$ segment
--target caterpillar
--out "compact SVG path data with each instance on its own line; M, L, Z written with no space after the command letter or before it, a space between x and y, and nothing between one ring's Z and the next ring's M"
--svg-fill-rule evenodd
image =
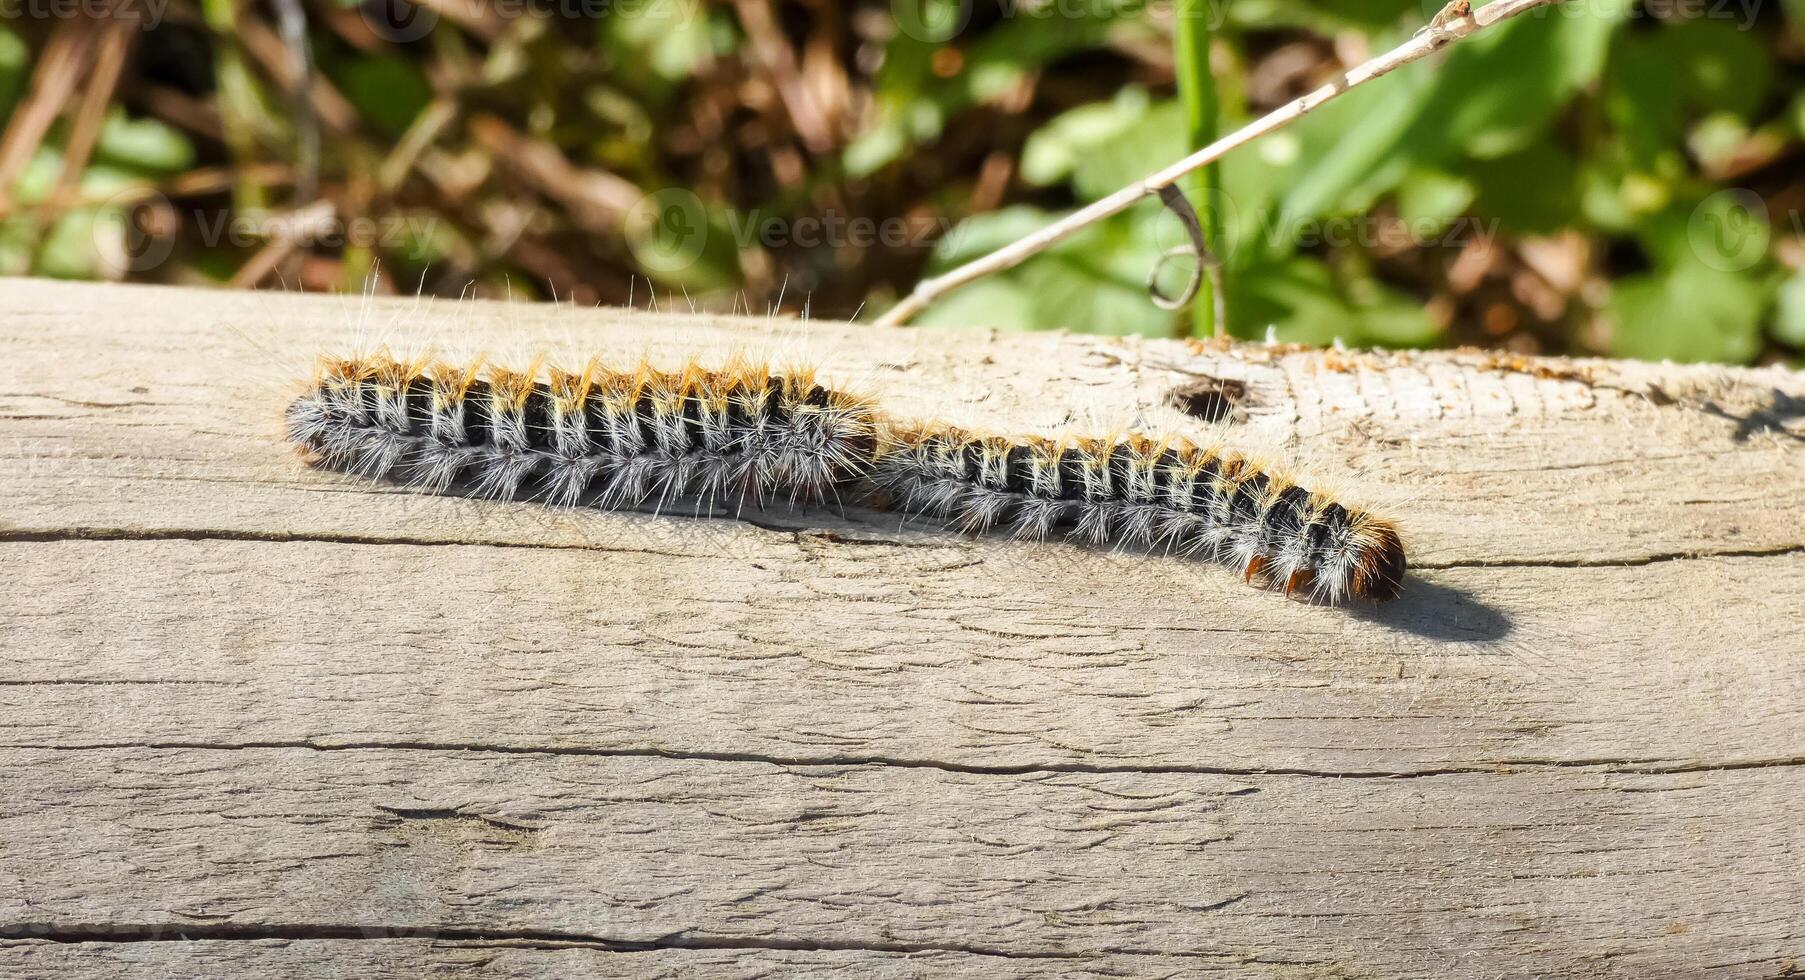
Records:
M1384 602L1400 594L1407 558L1393 524L1300 487L1291 478L1231 451L1200 447L1180 438L1157 440L1138 435L1103 437L1000 437L939 425L898 425L883 429L868 479L878 493L904 512L934 517L969 533L1006 529L1018 539L1045 539L1057 533L1088 543L1166 549L1179 554L1207 558L1241 570L1245 580L1332 602L1353 598Z
M1245 580L1322 600L1389 600L1399 593L1408 562L1392 523L1299 486L1290 477L1228 450L1202 447L1180 438L1000 436L886 419L865 399L821 385L807 367L783 373L740 358L713 369L692 362L673 372L646 366L616 371L592 361L580 370L400 359L380 351L369 356L319 359L313 379L285 413L288 436L312 465L402 482L435 493L465 484L481 496L621 508L691 496L741 506L785 494L792 503L814 503L857 481L870 501L976 533L1002 528L1021 540L1061 535L1094 544L1165 549L1238 567Z
M617 508L692 496L741 506L779 495L801 504L818 501L870 462L876 426L871 406L862 399L818 384L812 371L774 372L768 366L737 358L714 370L692 363L672 372L645 366L619 371L592 362L576 372L535 364L521 371L479 360L463 364L428 359L402 360L380 351L369 356L318 359L313 379L285 411L287 435L312 465L398 481L436 493L464 483L481 496Z

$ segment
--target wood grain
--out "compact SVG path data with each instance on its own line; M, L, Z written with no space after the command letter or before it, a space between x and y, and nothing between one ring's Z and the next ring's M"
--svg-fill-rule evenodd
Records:
M0 962L7 964L8 976L26 980L80 976L104 980L255 977L261 980L316 980L323 975L347 977L473 977L485 980L569 980L573 978L626 976L678 980L700 976L753 979L779 976L872 978L886 980L955 975L979 975L1006 980L1053 978L1102 980L1142 974L1216 976L1241 974L1241 968L1217 969L1192 957L1104 956L1006 957L936 951L903 953L862 950L681 949L625 950L563 940L498 939L494 940L395 939L359 936L360 941L267 939L236 941L182 939L172 932L167 941L69 944L38 941L0 942ZM1299 975L1294 967L1253 967L1271 976Z
M646 946L963 953L989 957L1185 956L1221 968L1275 961L1356 975L1392 975L1476 953L1560 973L1566 951L1581 948L1633 971L1689 960L1703 969L1730 936L1746 955L1782 956L1796 924L1796 869L1783 860L1801 838L1788 808L1796 789L1785 769L1675 775L1520 773L1505 783L1489 773L1389 779L1130 773L958 774L928 767L788 765L653 758L380 749L6 750L0 770L16 789L0 834L58 875L35 882L26 901L0 903L17 933L73 941L108 937L119 922L208 937L251 920L295 938L501 935ZM1648 938L1623 935L1625 915L1656 927Z
M1805 378L1786 372L1506 358L1482 353L1362 354L1037 335L911 331L471 303L456 305L4 281L0 299L0 958L4 974L343 976L763 975L1780 976L1805 950L1797 802L1805 788ZM864 510L756 513L737 521L573 512L408 493L298 467L275 421L314 350L376 340L508 353L548 346L667 360L736 346L822 362L898 411L1005 428L1124 423L1202 431L1166 405L1174 388L1216 378L1247 385L1235 438L1268 446L1396 515L1417 567L1404 600L1375 611L1313 608L1247 589L1221 570L1172 558L948 536Z

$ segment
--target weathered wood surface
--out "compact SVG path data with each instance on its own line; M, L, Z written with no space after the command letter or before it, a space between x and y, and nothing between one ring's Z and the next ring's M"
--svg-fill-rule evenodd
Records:
M1785 372L1500 359L1483 354L1371 355L813 325L482 304L423 304L0 281L0 976L289 976L1250 975L1282 977L1783 976L1805 953L1799 802L1805 791L1805 378ZM684 521L420 496L301 469L279 439L280 407L313 350L392 336L507 352L553 343L630 357L749 345L831 363L895 409L1015 429L1086 416L1199 426L1159 410L1173 386L1212 376L1247 383L1245 433L1386 490L1418 567L1404 600L1376 612L1313 608L1247 589L1221 570L1173 559L947 536L859 510Z

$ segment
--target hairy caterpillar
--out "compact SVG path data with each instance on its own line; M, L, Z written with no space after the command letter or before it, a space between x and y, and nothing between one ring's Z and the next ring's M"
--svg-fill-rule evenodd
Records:
M991 437L945 426L895 426L882 429L869 479L903 511L930 515L971 533L1003 528L1022 539L1043 539L1057 532L1090 543L1166 548L1176 553L1207 558L1241 569L1244 579L1333 602L1354 598L1385 602L1399 594L1407 562L1395 526L1361 510L1348 508L1240 455L1224 450L1202 448L1181 439L1154 440L1136 435L1101 438Z
M775 495L796 502L816 502L871 461L874 442L874 413L863 399L821 386L809 370L777 374L764 365L736 359L715 370L691 363L676 371L609 369L592 362L577 372L533 365L521 371L477 361L463 365L425 359L406 361L381 353L363 357L319 359L313 381L285 412L288 436L314 465L391 479L434 492L467 483L478 494L506 499L533 498L564 506L588 501L609 508L694 496L743 506Z
M1005 528L1021 539L1043 539L1057 533L1096 544L1156 547L1232 565L1248 580L1333 602L1351 598L1385 601L1398 595L1407 564L1401 542L1391 523L1302 488L1288 477L1226 450L1200 448L1182 439L1001 437L885 420L868 401L818 384L810 369L775 374L767 366L737 359L716 370L690 363L678 370L611 370L592 362L579 371L394 358L379 352L365 357L319 359L313 380L286 411L287 434L311 463L440 492L460 483L485 496L616 508L693 496L742 506L780 495L799 503L818 502L853 479L881 492L880 505L939 518L969 533Z

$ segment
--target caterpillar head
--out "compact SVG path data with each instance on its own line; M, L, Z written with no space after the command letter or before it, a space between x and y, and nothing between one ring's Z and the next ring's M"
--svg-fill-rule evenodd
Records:
M1394 526L1386 521L1362 514L1351 525L1347 546L1352 559L1348 586L1351 595L1357 598L1378 602L1390 601L1400 595L1407 566L1407 560L1401 540Z

